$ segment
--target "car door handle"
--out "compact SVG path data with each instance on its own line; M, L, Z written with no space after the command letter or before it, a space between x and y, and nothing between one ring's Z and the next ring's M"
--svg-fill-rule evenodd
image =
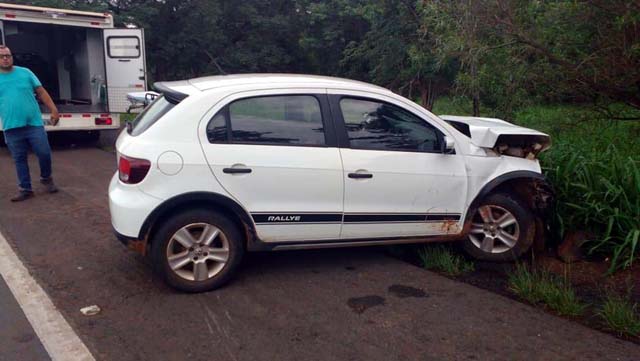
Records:
M252 171L252 169L248 168L224 168L223 171L224 173L229 174L244 174L251 173Z
M349 178L356 179L368 179L373 177L373 175L369 173L349 173L348 176Z

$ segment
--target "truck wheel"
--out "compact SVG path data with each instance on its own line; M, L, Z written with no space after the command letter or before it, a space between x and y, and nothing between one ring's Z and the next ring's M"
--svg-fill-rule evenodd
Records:
M529 250L534 240L535 232L534 216L528 208L518 199L506 194L497 193L490 195L483 200L473 216L470 230L464 241L464 248L467 253L476 259L494 261L513 261Z
M152 238L152 258L154 269L169 285L179 290L189 292L203 292L213 290L222 286L232 277L242 258L244 251L241 233L233 222L219 213L202 209L198 209L182 212L166 221L158 230Z

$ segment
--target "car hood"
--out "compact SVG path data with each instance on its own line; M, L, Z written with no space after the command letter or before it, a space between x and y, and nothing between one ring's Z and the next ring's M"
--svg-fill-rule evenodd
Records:
M492 118L460 116L444 115L440 115L440 118L444 120L469 137L474 145L485 148L516 147L526 148L530 147L538 153L547 149L551 146L551 140L549 135L536 130L515 125L500 119Z

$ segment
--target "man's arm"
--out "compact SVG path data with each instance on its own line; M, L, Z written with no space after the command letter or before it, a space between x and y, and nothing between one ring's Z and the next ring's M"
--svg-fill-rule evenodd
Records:
M38 97L45 105L49 109L51 113L51 121L52 125L56 126L60 118L58 110L48 92L42 86L38 86L35 90Z

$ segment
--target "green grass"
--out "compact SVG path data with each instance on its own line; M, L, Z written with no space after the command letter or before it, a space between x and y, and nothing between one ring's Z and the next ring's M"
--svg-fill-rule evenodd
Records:
M432 113L439 115L471 115L473 112L472 103L467 99L463 97L445 97L437 99L434 105L432 111Z
M557 277L544 270L530 270L527 266L519 264L516 268L514 272L509 275L509 287L515 294L533 304L543 304L561 315L572 316L578 316L582 314L586 306L579 301L574 291L570 285Z
M566 106L538 106L521 111L516 116L516 123L544 131L550 134L554 143L551 149L542 155L541 160L546 175L553 185L557 193L558 205L554 228L559 239L570 230L586 230L594 236L585 245L588 251L605 254L611 261L610 272L631 266L640 249L640 164L640 124L636 122L613 121L602 119L600 114L582 108Z
M640 336L640 314L638 314L638 304L633 302L627 297L623 297L613 294L608 294L601 309L598 314L605 322L608 328L620 335L635 336Z
M451 276L457 276L465 273L472 272L475 268L473 263L465 260L462 256L455 254L450 250L443 246L426 246L419 253L420 258L424 267L431 270L437 270Z

